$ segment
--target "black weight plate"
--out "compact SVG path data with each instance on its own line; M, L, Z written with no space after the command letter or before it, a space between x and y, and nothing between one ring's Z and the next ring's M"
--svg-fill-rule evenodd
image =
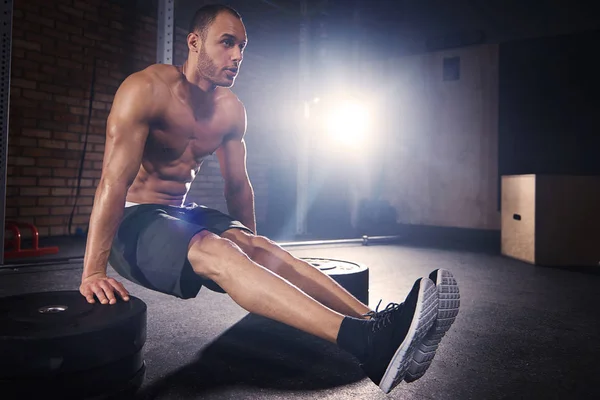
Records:
M359 264L347 261L324 258L301 258L328 275L364 304L368 304L369 298L369 269L364 265Z
M0 340L11 337L28 340L36 340L47 337L57 337L77 335L98 329L103 329L114 325L118 325L136 315L146 311L146 305L140 300L132 296L129 302L119 301L113 305L89 304L83 296L77 291L60 291L56 292L45 292L26 294L0 298Z
M366 266L352 262L334 259L322 258L301 258L305 261L318 268L325 273L329 275L338 275L355 274L364 272L369 270Z
M72 399L84 400L83 399L97 400L116 397L126 399L133 398L133 394L142 386L145 376L146 368L141 349L136 353L125 358L93 369L49 377L36 378L0 379L0 392L4 398L9 399L42 398L61 399L65 400Z
M144 346L146 338L146 305L139 299L131 296L128 302L119 301L113 305L89 304L78 291L61 291L26 294L2 298L0 300L0 377L45 376L89 369L109 363L135 353Z

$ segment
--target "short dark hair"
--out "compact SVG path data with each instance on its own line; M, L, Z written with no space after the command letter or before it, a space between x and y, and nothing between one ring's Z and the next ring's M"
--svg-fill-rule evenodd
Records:
M211 5L206 5L197 10L190 24L189 32L194 32L199 34L203 41L206 39L207 31L210 26L221 12L226 12L242 20L241 15L234 9L228 6L221 4L209 4Z

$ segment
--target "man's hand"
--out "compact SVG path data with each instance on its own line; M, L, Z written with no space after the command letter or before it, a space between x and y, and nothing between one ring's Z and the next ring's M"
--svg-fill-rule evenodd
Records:
M80 293L87 299L88 303L95 303L94 294L102 304L114 304L118 301L115 296L116 291L124 301L129 301L129 294L122 284L114 279L107 277L105 274L99 273L97 274L91 275L83 279L80 288Z

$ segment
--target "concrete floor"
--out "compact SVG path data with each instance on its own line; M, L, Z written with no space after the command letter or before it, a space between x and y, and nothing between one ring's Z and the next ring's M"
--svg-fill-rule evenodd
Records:
M600 371L600 319L597 312L596 299L600 278L597 270L589 271L536 267L492 253L404 245L380 246L329 246L297 249L291 252L300 257L329 257L364 263L370 269L370 306L403 301L415 279L441 267L451 270L460 284L461 310L457 320L442 342L431 367L424 377L412 384L401 383L390 395L383 394L362 372L353 358L333 345L278 323L247 313L225 295L203 289L195 300L180 300L124 282L131 293L148 304L148 334L145 349L147 376L138 399L449 399L455 400L514 399L600 399L600 386L596 384ZM67 267L42 267L0 272L0 296L48 290L77 290L81 269L71 265Z

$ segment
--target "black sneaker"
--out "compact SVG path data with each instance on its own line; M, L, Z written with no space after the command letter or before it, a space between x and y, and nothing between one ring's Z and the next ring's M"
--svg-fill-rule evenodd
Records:
M387 394L402 381L407 370L413 359L413 354L416 348L433 325L437 316L438 300L435 284L429 278L419 278L413 286L405 301L400 304L392 303L383 311L373 315L373 322L368 338L368 354L361 364L368 377Z
M418 343L417 348L409 365L404 378L405 382L413 382L422 377L430 366L435 355L435 353L443 337L454 322L459 312L460 302L460 296L458 284L453 276L449 271L442 269L437 269L428 276L436 285L438 300L437 319L421 343Z

